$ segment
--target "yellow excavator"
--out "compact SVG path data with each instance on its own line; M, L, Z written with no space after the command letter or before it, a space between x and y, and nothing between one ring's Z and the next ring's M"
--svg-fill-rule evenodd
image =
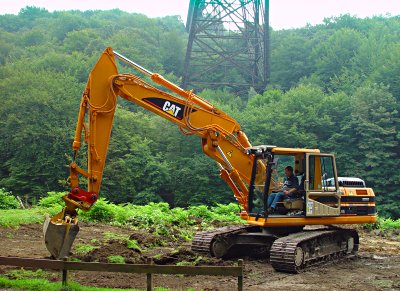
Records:
M184 134L193 134L200 137L203 152L215 161L220 171L221 178L228 184L241 208L240 217L248 223L195 234L192 244L193 251L221 258L262 253L267 254L273 267L279 271L296 273L316 264L353 254L358 251L359 237L356 230L338 227L338 225L371 223L376 221L375 195L372 189L367 187L361 178L338 177L334 155L322 153L317 149L287 148L270 145L252 146L236 120L192 92L183 89L157 74L153 73L108 47L102 54L91 72L82 96L73 144L73 160L70 165L70 192L62 197L66 205L60 213L52 217L47 217L44 226L45 243L53 258L67 258L78 231L78 210L89 211L98 198L102 179L118 96L134 103L156 114L177 125ZM279 171L280 160L291 166L300 186L295 194L278 201L275 211L271 212L267 204L268 196L279 190L280 184L276 175ZM161 91L133 74L119 74L117 68L117 59L151 78L153 82L172 92ZM76 164L76 160L83 141L87 143L88 155L86 170ZM79 186L79 176L87 179L87 188Z

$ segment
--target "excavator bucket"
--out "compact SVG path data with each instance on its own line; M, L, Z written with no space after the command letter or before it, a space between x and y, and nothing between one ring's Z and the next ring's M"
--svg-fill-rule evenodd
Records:
M79 231L79 227L75 221L65 222L64 216L65 208L63 211L51 217L50 218L47 214L44 224L43 228L45 244L52 257L56 259L62 259L69 256L70 251L73 243Z

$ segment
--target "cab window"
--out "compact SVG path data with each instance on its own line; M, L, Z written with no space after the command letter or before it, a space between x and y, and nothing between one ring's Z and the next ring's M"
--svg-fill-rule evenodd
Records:
M312 191L324 191L322 192L336 191L336 184L337 186L335 175L333 157L331 156L321 156L313 155L309 157L309 190Z

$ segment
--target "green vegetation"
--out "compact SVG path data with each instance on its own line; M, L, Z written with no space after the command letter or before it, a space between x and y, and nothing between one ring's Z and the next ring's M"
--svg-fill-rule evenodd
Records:
M390 289L392 288L394 283L393 282L392 280L388 279L378 279L374 281L374 285L375 284L377 288L382 289Z
M65 204L61 198L61 197L65 195L67 193L61 192L47 192L47 196L44 197L39 200L38 204L39 206L44 208L53 207L58 206L56 205L64 206Z
M19 290L24 290L47 291L67 291L71 290L76 291L102 291L123 290L127 289L108 288L86 287L74 282L68 282L68 287L63 287L61 283L53 283L46 279L28 279L30 278L23 279L19 279L15 280L6 278L0 275L0 287L5 288L11 288ZM159 290L164 290L163 288Z
M400 159L400 107L400 24L398 16L388 17L379 16L365 19L344 15L326 19L324 24L271 32L271 78L269 86L258 94L252 89L238 97L226 88L198 91L199 95L216 105L238 120L253 144L276 144L281 146L319 148L323 151L336 153L339 176L358 176L376 191L378 208L381 217L400 218L400 173L395 170ZM179 84L181 77L187 36L182 22L178 17L148 18L143 15L114 10L108 11L75 11L49 12L40 8L26 7L17 15L0 15L0 85L2 105L0 109L0 187L22 197L28 196L30 203L35 204L49 189L61 191L67 175L66 166L71 160L71 143L81 95L89 72L104 48L110 46L133 60ZM117 112L104 175L101 196L114 203L143 204L166 201L175 206L184 207L234 202L233 194L219 177L218 169L213 161L202 154L198 137L185 137L170 123L134 105L121 100ZM106 200L100 200L94 210L85 215L86 219L119 223L131 218L131 223L145 223L130 204L125 208L129 214L107 205ZM131 72L130 68L120 65L120 72ZM8 208L16 207L15 201L10 199ZM226 73L214 72L213 79ZM85 154L77 159L80 164L85 160ZM41 201L45 207L51 199ZM5 203L1 193L0 206ZM146 216L153 224L159 223ZM170 210L175 217L181 215Z
M124 289L99 288L93 287L86 287L74 282L68 281L68 287L62 286L61 282L56 283L52 283L50 279L58 278L58 274L47 272L40 270L33 271L29 270L20 269L18 270L13 270L5 274L0 275L0 288L9 288L21 290L53 291L65 290L88 291L97 291L120 290Z
M135 250L139 252L141 252L142 251L139 244L138 244L137 240L127 240L127 247L130 249Z
M129 236L127 235L116 233L109 232L105 232L104 235L104 239L108 241L113 241L111 240L117 241L124 242L128 240L129 240Z
M379 221L380 225L383 230L390 229L400 229L400 219L394 220L390 219L392 218L388 218L386 219L380 219Z
M45 216L46 212L48 213L55 214L58 212L51 209L34 208L30 209L18 209L4 210L0 211L0 226L5 227L17 227L22 224L41 223L44 221Z
M77 255L83 255L88 253L92 251L98 247L93 246L88 244L79 243L75 245L74 250Z
M166 203L151 203L142 206L129 204L117 205L110 203L103 199L99 205L96 203L91 211L81 213L81 219L92 221L94 222L99 221L113 224L114 225L126 225L136 229L143 229L161 238L154 242L155 245L165 245L164 237L174 240L185 240L190 241L199 226L203 229L212 228L215 223L219 225L225 225L231 223L244 223L237 215L239 208L237 204L233 203L226 205L217 205L212 207L202 206L192 206L187 209L177 207L172 208ZM119 241L127 245L127 247L141 252L141 248L136 240L130 240L128 236L114 233L104 233L105 239ZM108 220L102 220L106 216Z
M226 205L219 204L215 206L209 207L203 205L199 206L192 206L187 209L177 207L172 208L166 203L154 203L152 202L147 205L136 205L130 204L116 205L108 202L104 199L100 199L99 202L94 205L92 210L88 212L81 212L81 219L95 222L99 221L113 224L114 225L128 225L134 228L141 229L145 229L156 235L169 237L173 239L178 239L191 240L196 230L195 224L199 224L204 228L209 228L214 223L218 222L222 224L226 224L231 222L238 223L243 222L237 215L239 208L237 204L233 203ZM126 236L112 233L105 233L105 238L109 240L116 240L127 244L129 248L135 249L141 251L139 246L133 241ZM161 238L158 245L163 245L164 243Z
M134 240L130 239L128 235L124 235L116 233L107 232L104 234L104 238L108 241L118 241L125 244L130 249L135 250L139 252L142 252L142 250L140 246L136 240Z
M15 196L13 196L11 192L7 192L4 188L0 188L0 210L3 209L15 209L19 207L19 204Z
M13 270L0 275L0 288L12 288L12 290L24 290L47 291L73 291L100 291L123 290L127 289L109 288L105 288L89 287L83 286L75 282L69 280L67 286L62 286L61 282L51 282L58 279L58 274L56 273L46 272L40 269L35 271L21 269L17 270ZM124 263L123 257L119 256L109 256L109 263ZM170 290L165 288L156 287L155 290L159 291ZM137 289L128 289L131 290L139 290ZM191 288L186 290L192 290Z
M379 216L378 221L372 224L368 224L364 227L370 230L377 229L384 230L382 231L389 230L396 230L400 229L400 219L394 220L390 218L380 218Z
M125 263L125 261L124 257L123 257L119 255L112 255L107 257L107 261L110 263L114 263L121 264Z
M200 256L195 259L195 260L190 262L186 261L182 261L177 263L176 265L179 266L196 266L203 262L204 263L205 263L209 260L206 258L204 258Z
M100 199L89 212L81 212L79 216L81 220L85 221L109 223L113 225L125 225L135 229L144 229L160 237L160 240L153 242L157 245L165 245L162 235L174 240L182 239L187 241L191 240L198 225L205 229L213 227L214 224L223 225L230 223L239 223L243 222L237 215L239 208L237 204L233 203L226 205L219 204L213 207L201 206L192 206L187 209L177 207L172 208L166 203L151 203L141 206L142 205L125 204L117 205L109 202L104 199ZM45 205L46 207L37 206L30 209L12 209L0 211L0 226L5 227L17 227L22 224L37 223L43 223L46 213L52 215L60 211L61 207L58 200L52 198L59 197L63 194L52 192L48 194L51 199L45 197L38 201L38 205ZM141 252L141 249L137 241L129 239L129 236L115 233L106 232L103 237L109 241L113 240L121 242L125 244L130 248ZM77 244L75 250L77 254L84 254L93 250L99 242L93 239L90 244Z
M7 273L6 276L7 278L12 279L23 279L30 278L34 279L47 278L49 275L49 273L40 269L34 271L22 269L18 269L20 270L13 270Z

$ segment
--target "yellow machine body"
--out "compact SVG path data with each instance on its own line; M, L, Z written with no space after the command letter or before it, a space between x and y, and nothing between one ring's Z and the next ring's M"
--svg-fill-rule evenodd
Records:
M91 72L85 89L82 95L73 144L74 158L70 166L70 180L71 192L63 198L66 203L66 207L63 212L48 220L45 229L46 244L53 257L64 257L72 244L67 236L75 237L77 232L76 223L76 209L88 210L97 198L101 184L118 96L136 104L160 116L176 125L186 134L192 134L200 137L203 152L218 163L221 178L230 186L236 199L242 208L241 217L253 225L273 227L283 227L316 224L325 224L370 223L376 220L376 215L348 215L340 212L340 207L351 202L342 202L332 207L325 203L328 208L334 208L335 215L324 216L323 211L317 215L298 217L282 217L278 216L258 217L249 212L249 189L255 157L247 151L252 146L236 120L192 92L184 90L157 74L150 72L115 52L109 47L102 54ZM116 65L116 57L149 76L153 82L173 92L169 93L158 89L132 74L119 74ZM286 155L293 156L296 162L294 166L297 171L300 164L296 161L307 159L307 155L320 153L318 149L305 149L272 147L271 155ZM339 197L358 195L360 190L364 196L374 196L372 189L367 188L359 189L340 187L328 195ZM77 165L75 159L81 147L82 142L86 142L88 147L88 159L86 168ZM254 178L255 184L263 184L266 179L266 163L259 161ZM79 176L85 177L87 181L86 191L82 191L79 184ZM307 199L314 199L312 189L307 189ZM313 179L321 181L321 173L315 172ZM60 241L53 238L58 235L63 237ZM57 228L62 230L57 234ZM372 206L373 202L367 202ZM65 246L59 246L66 242ZM51 231L54 235L49 235Z

